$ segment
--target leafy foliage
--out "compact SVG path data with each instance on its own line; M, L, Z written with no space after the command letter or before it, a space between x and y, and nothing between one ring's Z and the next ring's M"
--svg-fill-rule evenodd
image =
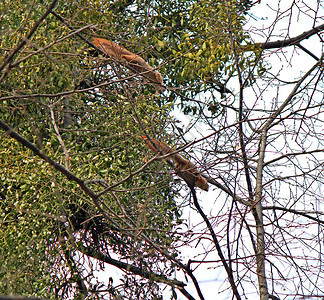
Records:
M247 42L248 37L242 30L245 10L250 4L237 1L79 1L59 2L55 10L64 17L67 23L89 40L98 35L113 40L144 57L164 75L166 85L175 91L164 96L153 94L154 90L144 79L131 73L114 61L101 57L94 58L83 40L53 15L49 15L23 47L16 52L0 85L0 109L1 119L87 184L96 194L101 194L99 207L81 191L78 185L56 171L16 142L4 137L0 147L1 191L0 248L0 293L13 293L53 298L67 298L89 293L98 298L106 294L100 290L101 283L95 278L94 270L104 270L107 261L126 271L123 289L110 286L107 293L113 296L153 298L159 295L159 288L150 276L156 274L170 278L176 264L170 257L178 258L176 226L181 223L181 212L175 201L180 184L172 184L173 179L164 164L155 162L147 166L143 172L138 172L145 162L145 148L138 136L144 134L160 137L164 140L172 139L169 114L176 100L180 101L186 112L197 112L197 104L189 101L201 92L218 89L225 92L220 79L232 75L234 52L242 57L242 70L249 70L249 66L258 59L257 51L251 57L245 57L240 45ZM1 51L4 61L15 47L24 41L24 37L43 14L50 1L14 1L10 3L0 3ZM141 280L110 257L115 257L145 273ZM99 262L97 267L90 267L94 260ZM154 251L154 244L165 253ZM213 96L206 104L215 104Z

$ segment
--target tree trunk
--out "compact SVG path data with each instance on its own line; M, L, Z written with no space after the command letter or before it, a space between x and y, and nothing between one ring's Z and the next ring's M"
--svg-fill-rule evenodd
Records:
M256 187L255 200L255 218L256 222L257 242L257 251L256 255L257 265L257 272L259 288L260 296L260 300L267 300L269 299L265 269L265 246L264 237L265 233L264 229L262 207L262 183L263 167L267 136L267 131L266 129L262 131L260 143L260 150L257 169Z

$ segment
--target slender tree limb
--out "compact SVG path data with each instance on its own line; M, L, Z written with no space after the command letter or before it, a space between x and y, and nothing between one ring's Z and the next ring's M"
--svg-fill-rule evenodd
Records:
M257 251L256 255L258 282L259 280L260 300L267 300L269 296L266 277L265 262L265 243L264 239L265 233L263 221L262 204L262 192L263 188L262 184L264 163L265 151L267 143L267 130L263 130L260 137L259 156L257 164L256 179L255 195L256 209L257 216L255 217L256 221L257 237Z
M28 55L24 57L19 60L16 60L13 64L12 62L11 67L15 67L27 60L33 56L39 53L43 52L54 45L59 43L65 40L78 33L79 32L83 31L88 28L93 27L90 25L80 28L80 29L65 36L64 37L54 41L41 48L36 51L33 51Z
M58 140L65 155L65 167L68 171L69 169L69 164L70 156L64 141L63 138L62 138L57 125L56 122L53 108L51 105L50 110L50 114L51 120L54 130L56 136Z
M248 193L250 202L254 200L254 205L252 208L252 212L256 225L256 232L257 236L256 241L256 250L257 270L256 270L258 281L260 297L260 300L268 300L269 293L268 290L265 268L265 243L264 238L265 234L262 211L262 176L264 153L264 149L260 146L256 180L255 195L253 192L252 182L245 144L243 122L246 121L246 117L243 111L244 100L243 95L244 88L247 81L243 81L239 58L236 51L237 45L234 37L232 35L232 46L235 57L235 63L238 75L239 85L240 88L239 93L239 107L238 116L239 122L238 127L240 148L242 153L242 158ZM262 140L262 133L261 138Z
M297 48L298 47L313 58L317 61L320 59L314 54L306 48L304 47L300 44L296 44Z
M251 206L252 202L251 201L247 201L238 196L227 187L223 185L214 179L206 175L202 174L200 175L205 178L208 182L209 183L215 186L223 191L233 198L236 201L248 206Z
M221 260L228 277L233 293L238 300L241 299L241 298L236 286L232 271L227 262L225 257L224 256L218 240L217 237L209 220L203 211L199 204L194 186L187 183L191 191L191 193L193 197L193 201L196 208L203 219L210 233L218 254Z
M144 270L144 269L112 258L101 253L97 251L93 248L87 247L82 247L81 249L77 249L80 251L84 254L90 257L92 257L106 263L110 264L119 268L125 271L131 272L132 274L141 276L141 277L152 280L157 282L164 283L175 286L182 287L186 286L186 284L182 282L175 279L173 280L168 279L165 275L161 274L157 274L151 271Z
M262 191L263 187L262 182L264 165L265 151L267 144L268 131L273 124L274 120L278 117L285 107L291 102L298 90L300 86L303 82L311 73L316 67L320 65L320 60L297 82L290 94L286 99L279 107L276 111L271 114L267 121L263 125L261 130L259 150L259 157L257 162L256 181L255 193L256 211L258 215L258 219L256 219L257 231L257 256L256 254L257 262L257 272L259 280L260 299L268 299L269 295L268 295L266 278L265 269L265 255L264 251L265 247L264 240L264 233L265 235L264 227L262 219Z
M77 31L73 30L75 29L65 21L63 17L62 17L54 11L51 11L52 16L53 15L61 22L72 31L75 31L74 34L84 41L85 42L90 46L94 48L99 51L99 52L103 54L103 52L94 45L90 41Z
M323 57L324 57L324 53L323 53L319 61L310 68L300 79L296 84L284 102L280 105L278 109L272 113L268 119L264 124L262 127L261 132L264 130L268 130L271 126L274 121L280 114L286 106L287 106L297 93L298 90L301 85L306 79L317 67L321 66Z
M92 87L83 89L65 91L51 94L41 94L39 93L35 94L31 94L19 95L2 97L0 98L3 102L4 100L17 99L26 99L39 97L42 98L60 98L74 94L88 92L97 88L105 87L128 80L133 78L138 75L137 74L133 74L126 77L120 79L114 80L100 84L98 84ZM34 99L32 100L34 101L41 105L41 106L48 107L48 105ZM55 106L61 99L52 104L52 106Z
M307 31L295 37L287 39L274 41L270 42L260 43L256 43L255 45L260 47L263 49L267 49L280 48L293 45L297 45L298 44L303 40L307 39L313 35L318 33L324 30L324 24L322 24Z
M186 290L183 288L178 288L178 289L187 299L191 300L195 300L195 298L188 293L187 290Z
M288 153L284 154L279 157L275 158L264 163L264 166L266 166L282 159L287 158L291 156L304 155L316 153L324 152L324 149L319 149L315 150L305 151L293 153Z
M304 217L312 220L318 223L324 224L324 221L320 220L319 218L308 215L311 213L315 213L320 215L324 215L324 213L320 212L312 211L311 212L299 211L294 209L277 206L265 206L264 205L263 210L278 210L295 214L300 215Z
M185 290L186 284L182 282L175 279L171 280L166 277L165 275L161 274L157 274L151 271L144 270L144 269L124 262L117 260L102 254L96 251L92 248L86 247L82 247L84 248L78 250L87 256L92 257L101 261L107 263L127 272L130 272L135 275L138 275L149 280L169 285L169 286L176 287L186 298L190 300L194 300L193 296Z

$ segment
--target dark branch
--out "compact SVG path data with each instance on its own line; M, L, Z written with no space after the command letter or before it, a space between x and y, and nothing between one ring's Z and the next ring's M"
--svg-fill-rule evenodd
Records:
M316 217L311 216L307 213L305 212L292 209L278 206L267 206L263 207L263 210L280 210L286 212L292 213L303 216L304 217L312 220L317 222L318 223L324 224L324 221L323 221ZM315 213L317 212L313 212L311 213Z
M306 48L299 44L296 44L297 46L298 47L313 58L317 61L320 59L314 54Z
M294 156L301 155L305 155L315 153L324 152L324 149L315 149L317 150L305 151L293 153L288 153L284 154L281 156L273 159L264 163L264 166L266 166L280 160L284 158L287 158L291 156L296 157Z
M5 123L1 120L0 121L0 128L1 128L6 132L4 133L8 135L16 140L22 145L26 147L31 150L34 154L38 156L47 162L63 174L70 180L74 181L79 184L84 191L93 198L97 198L97 196L93 191L89 189L85 186L84 181L77 177L69 171L46 155L46 154L35 146L35 145L24 138L12 129Z
M87 296L88 292L87 288L84 282L82 277L81 272L78 268L76 263L74 260L73 255L70 250L68 245L63 242L60 242L64 257L69 268L71 273L73 275L71 279L74 278L79 290L84 296L84 298Z
M151 271L148 271L138 267L112 258L102 254L98 252L91 248L86 248L84 247L78 250L90 257L92 257L101 261L117 267L122 270L127 271L125 272L130 272L135 275L138 275L149 280L157 282L166 284L177 288L186 298L190 300L194 300L194 297L189 294L184 288L186 284L182 282L175 279L171 280L166 277L165 275L161 274L157 274Z
M257 43L256 45L261 47L263 49L267 49L280 48L293 45L297 45L298 44L303 40L307 39L313 35L318 33L324 30L324 24L323 24L313 28L312 29L301 34L295 37L287 39L274 41L273 42Z
M191 186L187 183L191 191L191 193L193 197L193 201L196 208L203 219L211 235L218 254L221 260L228 277L232 290L237 300L241 299L241 298L237 289L233 275L233 273L227 262L225 257L224 256L220 245L216 235L211 224L199 204L195 190L193 186ZM186 271L188 271L188 275L190 275L189 270ZM199 295L199 289L198 291L197 289L198 293Z
M252 205L252 203L251 201L247 201L238 196L227 187L218 182L214 179L210 177L203 174L200 175L205 178L208 182L209 183L215 186L223 191L233 198L236 201L245 205L250 206Z
M104 54L104 52L99 49L94 45L86 38L81 34L77 32L74 34L77 36L85 42L90 46L94 48L102 54ZM51 11L52 16L53 15L61 22L72 31L74 31L74 28L65 21L63 17L62 17L54 11Z
M127 271L133 273L134 275L138 275L144 278L158 282L176 286L178 287L182 287L186 286L186 284L180 281L173 279L175 280L170 280L164 275L157 274L151 271L144 270L144 269L124 262L117 260L102 254L101 253L96 251L92 248L86 247L81 248L83 249L77 249L88 256L92 257L101 261L115 266L125 271Z

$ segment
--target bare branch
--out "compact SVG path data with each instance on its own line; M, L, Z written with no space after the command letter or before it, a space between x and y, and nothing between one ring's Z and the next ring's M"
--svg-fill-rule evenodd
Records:
M320 60L309 69L300 79L294 87L293 89L286 99L280 106L277 110L273 112L273 113L268 119L263 126L262 130L268 130L271 126L274 121L280 114L283 110L290 102L293 99L302 83L303 83L306 79L317 67L321 66L321 61L324 55L324 53L323 53Z
M236 298L237 299L241 299L240 295L237 289L233 275L233 273L227 262L225 258L218 240L217 237L209 220L203 211L199 204L194 186L190 185L187 183L193 197L194 204L199 213L203 219L210 233L218 254L221 260L228 277L232 290Z
M317 214L323 216L324 214L324 213L320 212L313 211L309 212L304 211L300 211L293 209L284 207L276 206L265 206L264 205L263 210L279 210L303 216L304 217L312 220L318 223L324 224L324 221L323 221L319 218L308 215L310 214Z
M161 274L157 274L152 271L148 271L136 266L117 260L102 254L94 250L94 248L84 247L78 250L80 251L88 256L99 260L114 266L118 267L118 268L127 272L130 272L135 275L138 275L144 278L157 282L163 283L173 287L176 287L186 298L190 300L194 300L194 297L189 294L184 288L186 284L182 282L175 279L173 280L168 279L165 275Z
M306 48L300 44L296 44L297 46L298 47L313 58L317 61L320 59L314 54Z
M298 153L298 152L293 153L288 153L284 154L279 157L275 158L264 163L264 166L266 166L282 159L287 158L292 156L294 157L300 155L304 155L316 153L324 152L324 149L315 149L317 150L303 151Z
M267 49L280 48L293 45L297 45L298 44L303 40L307 39L313 35L318 33L324 30L324 24L322 24L307 31L295 37L283 40L279 40L271 42L260 43L256 43L255 45L260 47L263 49Z

